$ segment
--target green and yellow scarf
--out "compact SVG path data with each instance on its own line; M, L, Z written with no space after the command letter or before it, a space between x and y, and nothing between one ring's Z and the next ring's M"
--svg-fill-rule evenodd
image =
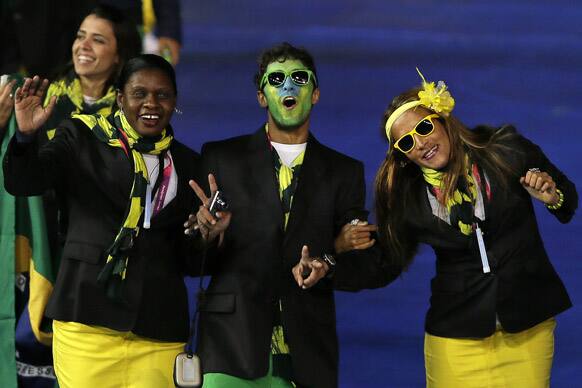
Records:
M272 158L275 171L279 186L279 195L284 215L284 229L286 230L292 206L293 199L298 183L298 179L305 155L305 151L301 152L293 161L290 166L285 165L281 160L276 150L271 145ZM271 351L273 363L273 376L277 376L292 381L293 376L289 345L286 340L281 320L282 310L282 305L280 299L278 303L279 310L275 318L271 341ZM267 124L266 131L270 141Z
M291 166L284 165L278 156L277 152L273 148L273 160L279 184L279 193L285 218L284 221L285 230L287 226L292 205L293 196L297 186L299 173L305 156L305 151L301 152L293 161Z
M475 219L474 214L474 208L478 194L478 188L469 169L464 176L460 176L457 183L457 187L452 196L445 205L450 217L451 225L458 227L461 232L466 235L470 235L473 230L473 224ZM443 186L442 188L444 173L439 171L427 168L421 168L424 179L432 188L434 193L439 201L441 201ZM469 167L472 164L468 163Z
M116 100L116 95L115 90L111 85L107 90L105 95L92 104L85 104L80 81L73 72L67 76L50 84L44 102L45 107L53 96L57 96L57 102L52 114L43 126L43 130L46 134L49 140L53 138L55 129L62 120L69 117L74 114L89 114L87 115L98 114L104 116L108 116L111 112Z
M113 116L106 117L99 115L73 115L72 117L81 121L89 128L98 139L112 147L122 148L128 156L133 168L133 182L129 202L127 206L122 226L109 249L106 264L98 276L98 282L106 287L106 292L109 297L115 300L122 300L121 288L122 282L125 278L128 262L128 256L133 245L133 241L139 231L138 222L143 212L148 181L148 171L141 153L157 155L169 148L174 138L170 130L164 129L159 137L153 138L144 138L132 128L121 111L117 111Z

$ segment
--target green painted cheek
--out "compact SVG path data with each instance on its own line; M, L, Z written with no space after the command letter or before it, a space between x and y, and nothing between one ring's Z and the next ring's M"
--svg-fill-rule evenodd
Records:
M269 111L276 123L285 127L295 127L304 123L307 119L310 113L312 106L311 100L312 86L302 87L298 96L297 97L297 104L295 108L291 110L287 110L282 104L278 95L277 92L270 90L272 87L267 87L265 91L265 95L267 99Z
M311 88L309 88L309 92L303 93L300 94L298 101L298 105L296 109L295 110L299 109L305 116L309 115L310 112L312 107L311 94ZM301 95L305 93L305 96Z

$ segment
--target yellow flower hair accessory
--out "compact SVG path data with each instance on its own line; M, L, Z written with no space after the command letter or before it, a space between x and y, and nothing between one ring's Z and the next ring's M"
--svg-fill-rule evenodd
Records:
M418 100L415 100L405 103L396 109L388 118L385 125L385 130L387 138L390 144L390 134L392 126L397 119L405 112L420 105L425 107L437 113L442 116L447 117L454 107L455 101L448 90L444 81L439 81L435 86L434 82L427 82L425 78L417 67L416 69L422 80L422 89L418 93Z
M416 69L422 80L423 90L419 91L418 95L420 104L446 117L453 109L455 105L455 101L448 90L444 81L438 81L435 87L435 82L427 82L425 78L417 67Z

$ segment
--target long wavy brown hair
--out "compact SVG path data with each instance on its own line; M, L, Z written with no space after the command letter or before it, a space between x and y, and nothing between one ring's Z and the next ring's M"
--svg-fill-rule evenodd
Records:
M378 226L379 241L387 251L392 262L405 268L409 266L415 253L417 243L413 235L406 227L405 218L410 209L418 208L422 200L423 191L418 189L419 185L425 185L420 167L409 161L405 154L392 147L394 139L390 139L390 147L376 175L375 182L375 207ZM467 154L472 162L476 162L490 177L494 177L501 185L506 186L511 178L519 174L506 161L503 155L510 151L506 141L515 133L501 129L485 128L488 130L474 131L470 130L453 115L445 116L439 115L439 119L443 126L450 143L450 155L448 163L444 171L442 203L446 203L455 191L459 177L467 172ZM385 124L391 114L399 107L408 102L418 100L418 93L421 89L417 87L409 90L395 97L384 113L381 128L383 135ZM419 107L430 113L438 113L424 107Z

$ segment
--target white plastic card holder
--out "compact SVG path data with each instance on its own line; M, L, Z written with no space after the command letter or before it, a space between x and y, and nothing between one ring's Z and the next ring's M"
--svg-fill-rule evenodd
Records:
M491 271L487 254L483 237L483 233L479 227L477 227L475 233L476 233L479 250L482 263L483 272L486 273L490 273Z
M176 356L174 368L174 382L177 388L197 388L201 387L203 382L200 358L195 354L190 354L183 352Z

